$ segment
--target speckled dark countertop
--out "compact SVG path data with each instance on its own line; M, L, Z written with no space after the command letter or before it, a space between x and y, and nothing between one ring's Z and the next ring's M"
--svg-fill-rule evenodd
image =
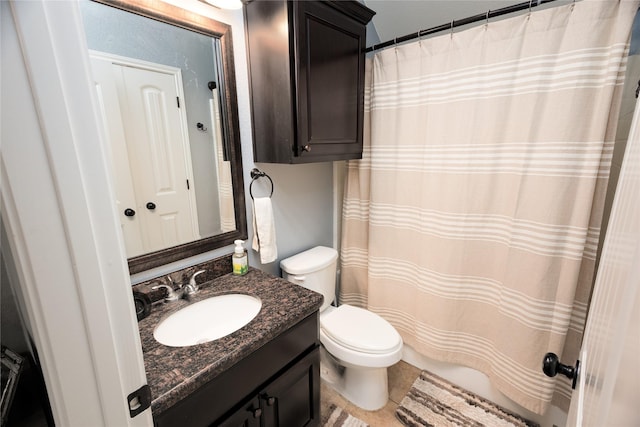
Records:
M190 301L184 300L168 303L155 304L150 315L138 323L141 337L147 379L152 395L151 413L159 414L203 385L236 363L321 307L323 297L317 293L255 269L251 269L245 276L223 275L211 281L200 284L200 290ZM232 334L211 342L188 347L168 347L157 342L153 336L153 331L158 322L170 314L190 304L214 296L229 293L242 293L258 297L262 302L261 312L248 324Z

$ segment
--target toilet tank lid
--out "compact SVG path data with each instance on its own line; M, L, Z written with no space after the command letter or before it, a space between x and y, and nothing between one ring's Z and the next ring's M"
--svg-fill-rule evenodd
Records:
M285 259L280 262L280 266L285 273L294 274L305 274L320 270L328 266L336 260L338 256L336 249L322 246L318 246Z

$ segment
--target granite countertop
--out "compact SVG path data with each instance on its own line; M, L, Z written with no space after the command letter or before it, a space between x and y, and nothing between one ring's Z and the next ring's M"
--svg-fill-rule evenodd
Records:
M245 276L223 275L211 281L200 284L200 291L190 300L181 300L176 302L155 304L149 316L138 323L142 345L146 374L152 397L151 409L153 414L159 414L190 394L248 355L311 314L321 306L323 298L320 294L258 270L251 268ZM214 296L229 293L242 293L260 298L262 302L261 311L252 321L239 330L227 336L207 343L186 347L168 347L157 342L152 335L157 323L170 314L190 304Z

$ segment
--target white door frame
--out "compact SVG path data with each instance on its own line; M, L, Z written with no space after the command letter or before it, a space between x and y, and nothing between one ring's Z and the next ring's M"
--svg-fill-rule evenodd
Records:
M3 248L14 262L20 284L18 292L26 307L27 322L38 352L56 426L146 426L152 424L151 410L147 410L130 419L126 396L146 383L141 346L133 305L125 252L113 199L113 187L106 164L106 150L97 114L97 103L92 84L87 47L77 2L11 1L0 4L2 24L2 138L1 157L2 219L10 248Z

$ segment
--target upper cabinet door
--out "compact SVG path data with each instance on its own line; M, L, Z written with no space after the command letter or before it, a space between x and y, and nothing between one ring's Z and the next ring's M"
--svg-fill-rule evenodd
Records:
M259 162L286 163L307 163L362 158L362 146L364 95L364 71L366 27L374 12L355 1L267 1L255 0L245 3L245 14L252 96L252 115L254 146L254 161Z
M365 48L366 33L365 26L327 5L319 2L296 2L297 9L296 42L298 49L296 53L296 69L298 86L298 125L296 155L320 160L347 159L361 158L362 152L363 102L364 78L364 55L361 55Z

